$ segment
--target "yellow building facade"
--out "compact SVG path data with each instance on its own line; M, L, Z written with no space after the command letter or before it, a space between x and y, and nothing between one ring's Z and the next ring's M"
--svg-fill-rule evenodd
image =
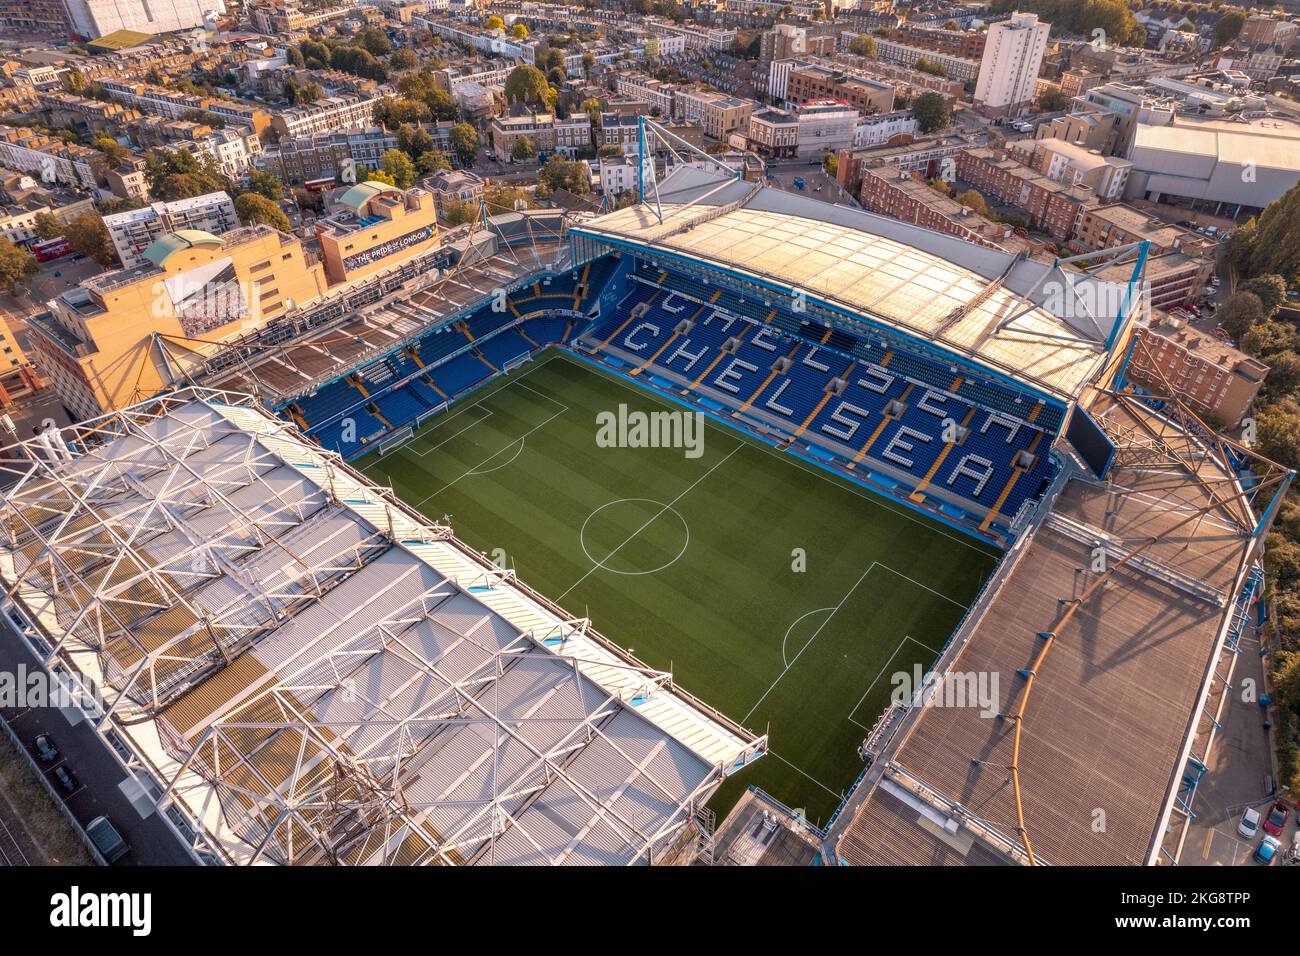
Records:
M163 235L145 251L148 266L103 273L50 301L50 311L30 320L32 355L72 413L84 419L141 401L174 383L161 342L170 353L211 353L224 341L260 326L317 299L328 286L321 264L309 261L299 240L262 224L232 230L220 236L191 230Z
M401 190L381 182L368 181L349 188L338 201L339 210L316 226L327 276L331 284L351 282L373 275L412 257L437 249L440 243L435 199L432 193L421 188Z

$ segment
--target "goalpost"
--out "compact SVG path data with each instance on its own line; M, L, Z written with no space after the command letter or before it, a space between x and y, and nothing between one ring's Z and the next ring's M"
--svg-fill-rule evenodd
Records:
M394 434L380 444L377 450L381 457L399 448L410 440L414 435L414 430L412 426L407 426Z

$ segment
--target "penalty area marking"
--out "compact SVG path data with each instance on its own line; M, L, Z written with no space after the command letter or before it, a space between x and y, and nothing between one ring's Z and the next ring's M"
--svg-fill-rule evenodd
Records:
M526 438L522 437L516 441L518 447L515 453L506 461L487 469L477 468L467 473L465 477L485 475L502 469L514 463L525 448Z
M863 694L848 715L848 720L869 733L871 728L856 720L854 716L871 691L885 673L894 659L902 649L905 644L910 641L938 656L939 651L914 638L910 635L906 635L884 663L880 671L867 687Z
M789 667L789 661L786 651L788 639L791 633L798 624L812 615L828 611L833 611L835 607L831 606L812 610L807 612L794 620L789 626L786 631L782 641L782 648L783 666Z
M516 445L520 445L522 450L522 444L527 437L545 426L555 419L564 414L564 410L557 410L556 412L515 439L437 490L413 505L417 509L430 500L444 492L466 477L486 473L480 470L495 458Z
M782 671L744 717L739 722L746 724L754 712L770 694L832 619L862 582L875 568L880 567L965 610L968 606L892 568L877 561L873 561L841 598L794 657L786 663ZM782 653L785 660L785 640L783 639ZM804 617L817 611L807 612ZM791 626L798 623L797 619Z
M689 525L685 518L670 504L647 498L624 498L611 501L595 509L584 522L579 533L579 543L584 554L594 565L612 573L627 576L639 576L657 573L666 569L674 564L685 554L690 542L690 532ZM591 520L606 509L619 504L636 502L646 503L661 508L650 521L652 522L667 512L671 512L681 522L685 535L684 541L678 553L670 560L656 568L638 571L625 571L606 566L603 563L613 556L613 551L603 559L599 560L593 557L585 542L585 533ZM614 550L619 550L627 542L625 541ZM651 522L647 522L638 532L645 527Z

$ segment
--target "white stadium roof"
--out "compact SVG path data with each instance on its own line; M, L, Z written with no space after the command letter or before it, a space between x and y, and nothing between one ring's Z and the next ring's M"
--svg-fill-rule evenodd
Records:
M670 675L649 668L457 540L447 527L429 522L276 419L229 394L189 390L68 430L71 452L62 461L34 442L9 453L0 466L9 483L0 548L0 578L68 665L98 687L123 736L220 855L237 863L646 863L667 853L724 778L765 751L765 738L749 733L673 685Z
M744 183L718 184L714 174L685 166L659 184L660 205L649 202L612 213L575 228L576 233L626 242L697 259L745 277L792 289L944 347L999 372L1021 378L1063 398L1072 398L1094 378L1106 359L1105 345L1124 295L1124 287L975 244L892 219Z

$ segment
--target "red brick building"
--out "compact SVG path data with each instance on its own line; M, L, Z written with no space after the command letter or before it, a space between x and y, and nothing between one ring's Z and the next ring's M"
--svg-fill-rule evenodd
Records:
M1069 186L1051 180L1042 174L1008 157L1004 151L992 148L969 148L959 151L957 158L957 178L969 183L986 196L1024 210L1032 227L1046 232L1058 241L1063 242L1071 238L1084 212L1098 207L1100 203L1092 189L1083 185Z

